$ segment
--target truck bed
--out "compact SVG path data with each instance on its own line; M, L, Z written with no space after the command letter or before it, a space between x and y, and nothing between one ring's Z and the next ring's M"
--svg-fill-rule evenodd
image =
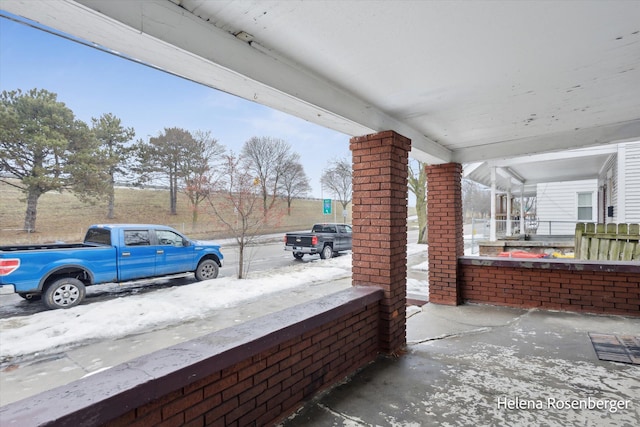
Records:
M61 249L74 249L86 247L93 247L96 245L88 245L81 243L57 243L55 244L38 244L20 245L4 246L0 246L0 252L30 251L40 250Z

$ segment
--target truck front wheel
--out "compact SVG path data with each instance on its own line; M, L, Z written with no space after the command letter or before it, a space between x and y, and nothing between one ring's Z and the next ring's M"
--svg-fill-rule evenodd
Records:
M329 259L331 258L333 254L333 250L331 246L326 244L320 254L321 259Z
M67 309L75 306L81 303L85 296L85 286L80 280L66 277L56 280L46 287L42 297L44 305L49 309Z
M207 259L200 262L195 272L195 276L198 281L213 279L217 278L219 271L219 266L213 259Z

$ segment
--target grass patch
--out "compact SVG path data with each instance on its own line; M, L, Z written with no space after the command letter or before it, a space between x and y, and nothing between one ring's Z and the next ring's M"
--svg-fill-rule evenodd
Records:
M192 227L192 210L186 197L179 193L177 205L178 209L177 215L170 215L169 210L169 195L168 190L126 188L122 187L116 188L115 209L115 219L107 219L107 206L105 202L92 205L81 201L70 192L50 192L41 196L38 203L36 231L32 233L23 232L24 219L26 208L25 196L18 189L0 181L0 244L17 244L46 243L58 241L73 242L82 240L89 225L104 223L147 223L168 225L193 238L204 239L218 239L228 237L228 233L213 215L207 212L204 202L199 212L197 223ZM272 233L310 229L315 222L334 222L334 215L326 216L322 214L323 201L319 199L297 199L293 201L291 215L286 215L286 203L281 201L279 206L285 213L277 226L269 228L265 233ZM337 222L342 222L342 208L338 206ZM346 222L351 222L350 206Z

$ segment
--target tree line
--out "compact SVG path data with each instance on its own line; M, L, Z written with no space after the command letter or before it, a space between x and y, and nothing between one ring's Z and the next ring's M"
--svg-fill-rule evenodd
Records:
M5 91L0 94L0 180L21 190L25 195L26 206L24 229L31 232L36 229L38 198L47 192L70 190L86 203L107 202L106 218L115 219L115 187L117 182L138 185L160 184L168 188L170 214L177 214L178 193L182 192L189 202L194 226L203 203L216 217L227 213L222 207L212 204L212 195L223 197L235 216L254 215L260 218L253 227L263 226L277 200L285 200L289 216L293 199L307 196L311 188L299 156L285 140L267 137L254 137L245 142L239 154L228 150L207 131L190 131L175 127L164 128L156 137L135 140L135 130L122 124L121 120L112 113L106 113L87 124L75 118L75 114L50 91L33 89L26 92L19 90ZM348 159L333 159L322 172L321 184L347 209L352 197L352 165ZM409 165L409 190L415 195L420 233L418 240L422 244L427 242L426 164L413 160ZM469 180L463 180L463 203L467 215L487 215L489 203L487 190ZM246 205L248 194L259 199L261 209L248 209L232 198L244 199ZM251 222L245 217L245 228Z
M38 198L47 192L69 190L88 203L107 202L107 219L115 218L115 191L116 181L135 185L162 184L169 188L169 209L171 214L177 214L178 192L185 193L193 214L192 222L197 222L199 206L215 193L223 193L238 184L227 182L242 173L249 177L252 193L259 193L263 217L273 207L277 199L285 199L289 215L294 198L306 196L311 187L298 153L284 140L267 137L254 137L246 141L238 154L228 150L208 132L202 131L191 132L177 127L164 128L157 136L135 141L135 129L126 126L112 112L92 119L90 125L77 119L71 109L58 100L57 94L45 90L34 89L27 91L3 91L0 97L0 148L3 154L0 160L0 180L21 190L25 195L26 206L24 229L31 231L36 229ZM339 160L325 171L322 182L339 191L346 191L350 188L350 162ZM338 175L340 184L333 184L331 169L343 169L347 162L348 170ZM350 193L340 195L344 207L350 200ZM349 185L347 190L343 188L346 174Z

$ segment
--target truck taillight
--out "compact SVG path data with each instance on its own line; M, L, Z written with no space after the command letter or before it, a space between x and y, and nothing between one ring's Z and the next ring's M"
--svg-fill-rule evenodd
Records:
M318 237L314 235L313 237L312 235L312 239L311 242L313 246L314 244L314 246L318 244Z
M0 259L0 276L4 276L8 275L17 269L20 265L20 259Z

